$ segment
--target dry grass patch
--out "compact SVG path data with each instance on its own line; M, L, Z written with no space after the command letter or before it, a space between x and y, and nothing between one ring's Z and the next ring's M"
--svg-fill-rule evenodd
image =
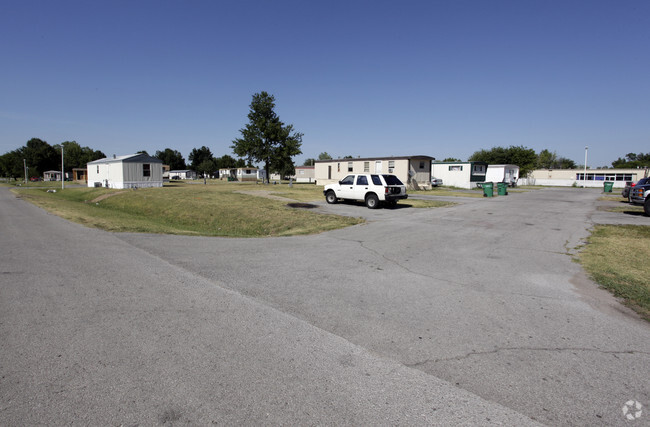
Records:
M122 191L113 190L88 188L68 189L54 193L33 189L18 189L12 190L22 197L61 217L86 225L112 231L239 237L286 236L300 234L311 234L361 223L362 219L323 214L287 207L286 202L236 193L232 190L241 190L244 186L210 185L175 185L167 187ZM113 194L108 199L89 203L104 194Z
M650 320L650 262L650 226L637 226L627 225L621 226L605 225L596 226L585 248L579 253L579 261L594 281L604 288L608 289L616 296L623 299L624 303L639 313L645 319Z

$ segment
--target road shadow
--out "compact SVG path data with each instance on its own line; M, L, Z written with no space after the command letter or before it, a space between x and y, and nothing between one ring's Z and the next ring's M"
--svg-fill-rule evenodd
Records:
M412 208L413 206L407 203L398 202L395 206L390 206L384 203L380 203L378 210L379 209L397 210L401 209ZM351 201L346 200L342 201L338 201L337 203L344 205L357 206L362 207L366 207L365 202L355 201Z

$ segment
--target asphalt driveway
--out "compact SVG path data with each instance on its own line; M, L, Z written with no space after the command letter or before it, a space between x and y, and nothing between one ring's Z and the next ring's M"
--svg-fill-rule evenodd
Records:
M125 423L372 424L471 424L628 425L622 409L627 401L637 401L646 408L637 421L647 424L650 411L650 327L596 287L572 259L594 223L616 221L616 217L597 211L599 189L544 189L489 199L458 199L459 206L433 209L369 209L353 204L319 205L319 210L368 218L367 224L313 236L265 239L231 239L108 233L71 224L0 191L1 248L0 329L2 341L1 424ZM622 219L650 225L646 216Z

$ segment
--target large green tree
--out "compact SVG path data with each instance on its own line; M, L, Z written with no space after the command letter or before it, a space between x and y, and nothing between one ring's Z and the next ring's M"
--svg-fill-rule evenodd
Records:
M200 148L193 148L188 157L191 166L189 167L193 170L200 173L199 166L203 164L207 164L206 161L212 162L214 161L214 157L212 153L208 147L204 146Z
M61 159L61 147L63 147L64 153L64 166L65 172L71 172L73 168L86 168L87 163L99 159L107 157L103 152L87 147L82 147L75 141L67 141L54 146L58 159Z
M519 166L520 170L520 176L525 177L528 173L534 169L537 163L537 155L534 150L521 146L511 146L506 148L502 147L494 147L489 150L480 150L474 153L469 157L468 161L482 161L491 164L513 164Z
M165 148L164 151L156 151L154 157L160 159L164 164L169 166L171 170L186 170L186 165L185 160L180 152L176 150L169 148Z
M301 154L302 134L294 131L293 125L285 125L274 111L275 105L275 97L263 91L253 95L248 114L249 123L240 130L241 138L234 139L231 147L237 156L247 158L249 163L256 162L262 162L268 178L271 171L283 174L294 169L292 157Z
M219 169L228 169L237 167L237 163L236 159L231 156L227 155L223 156L215 159L216 168Z
M8 152L1 156L0 157L0 176L12 178L17 179L24 178L24 161L23 148L19 148L19 149Z
M43 140L36 138L31 138L26 144L23 151L23 154L29 168L29 176L41 176L45 171L52 170L56 170L60 169L60 151L58 154L54 147L53 147Z

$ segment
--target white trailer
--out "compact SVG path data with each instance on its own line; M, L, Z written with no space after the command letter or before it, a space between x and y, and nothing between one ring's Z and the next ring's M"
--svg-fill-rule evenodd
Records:
M519 177L519 166L510 164L502 164L500 165L488 165L488 166L485 178L485 182L491 182L495 183L504 182L511 186L515 186Z

